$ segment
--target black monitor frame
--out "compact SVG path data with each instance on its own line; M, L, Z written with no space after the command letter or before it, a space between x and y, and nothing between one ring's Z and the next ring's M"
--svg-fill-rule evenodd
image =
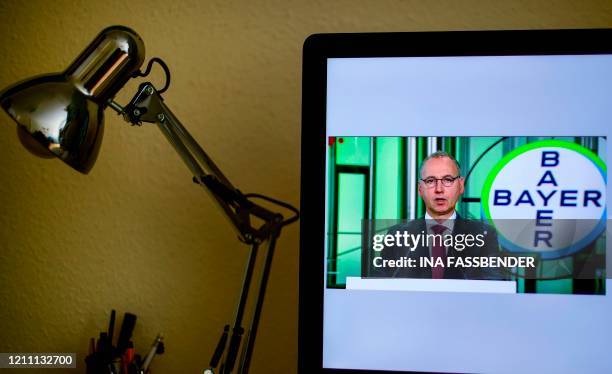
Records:
M323 243L325 239L324 224L325 205L326 106L327 58L374 57L493 56L612 54L612 29L591 29L575 30L566 30L463 31L390 33L328 34L315 34L307 38L303 47L301 174L301 199L299 315L298 370L302 374L325 373L341 374L348 373L402 373L395 371L371 371L340 369L323 369L322 364L323 343L324 261Z

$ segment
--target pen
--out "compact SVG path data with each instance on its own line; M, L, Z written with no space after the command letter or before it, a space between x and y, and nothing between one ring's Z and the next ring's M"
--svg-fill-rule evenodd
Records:
M98 339L96 347L96 352L97 352L102 355L106 353L106 345L107 335L105 332L101 332Z
M134 358L134 350L133 343L134 342L130 341L128 343L128 347L126 351L122 357L122 374L126 374L129 372L129 368Z
M163 337L161 333L160 332L156 338L153 343L149 352L145 358L144 362L142 366L142 370L145 372L147 371L150 364L158 350L158 346L162 343L163 339Z
M116 312L113 308L113 310L111 310L111 314L109 323L108 332L108 339L111 346L112 346L113 337L114 333L114 328L115 322Z

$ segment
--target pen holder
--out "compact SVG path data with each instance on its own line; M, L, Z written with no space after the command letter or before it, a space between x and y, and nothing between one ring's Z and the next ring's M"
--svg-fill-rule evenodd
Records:
M85 359L87 374L143 374L148 372L151 363L155 355L164 353L164 347L163 338L161 334L157 336L143 361L140 355L136 355L133 342L130 340L135 326L136 316L130 313L125 313L116 346L113 345L113 337L116 311L112 309L108 332L101 332L97 343L94 338L90 338L89 354Z

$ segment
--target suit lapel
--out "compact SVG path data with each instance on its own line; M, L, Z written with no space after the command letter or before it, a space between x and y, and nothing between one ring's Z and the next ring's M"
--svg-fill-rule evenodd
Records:
M429 246L420 245L416 250L416 255L417 261L421 261L418 259L421 257L430 258L430 251ZM425 278L429 279L432 278L432 270L430 266L426 266L424 267L419 267L420 271L420 278ZM419 220L418 233L423 233L423 235L428 235L427 229L426 222L424 218Z
M465 222L458 214L455 220L452 234L454 237L459 234L466 234L467 232ZM464 277L463 268L454 267L446 270L450 270L448 274L450 278L460 279ZM448 247L448 252L447 256L452 257L464 257L465 255L463 251L458 251L453 247Z

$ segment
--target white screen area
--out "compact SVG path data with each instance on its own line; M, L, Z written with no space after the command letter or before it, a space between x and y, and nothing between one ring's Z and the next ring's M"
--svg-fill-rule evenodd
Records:
M612 373L612 282L606 281L607 295L511 294L499 293L433 292L324 289L323 368L333 368L405 371L499 373ZM383 58L328 58L327 83L327 136L612 136L612 55L570 56L436 57ZM611 164L609 152L604 156L607 165Z

